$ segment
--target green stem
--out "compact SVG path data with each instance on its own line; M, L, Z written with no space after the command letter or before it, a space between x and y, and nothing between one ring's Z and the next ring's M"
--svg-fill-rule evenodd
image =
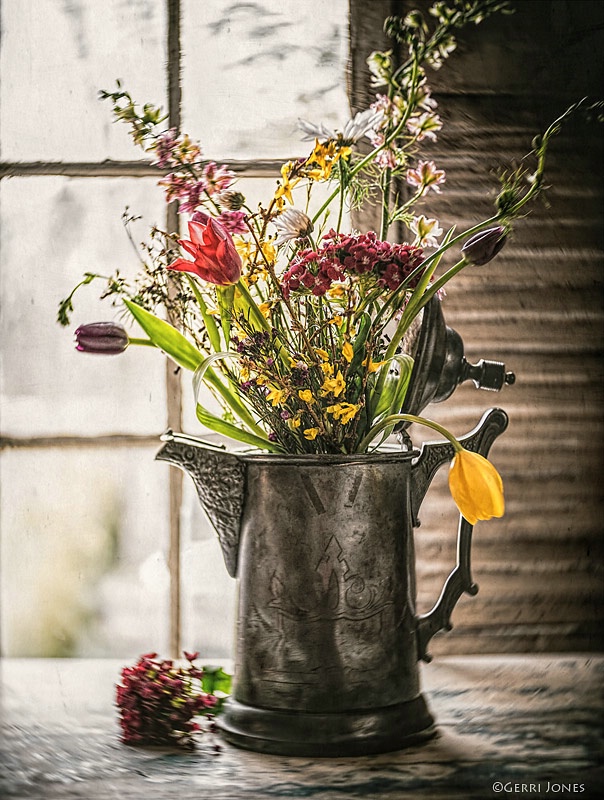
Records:
M365 437L361 441L357 447L356 452L364 453L375 437L384 430L402 421L413 423L420 424L430 428L438 432L451 443L456 453L464 449L460 442L445 428L441 425L428 419L411 414L401 414L393 414L387 417L379 423L372 427Z
M240 279L237 284L237 289L241 294L250 308L251 314L257 324L263 329L267 331L271 331L271 327L266 319L260 311L248 288L242 280Z
M134 345L152 347L157 347L150 339L134 338L128 337L128 345Z
M406 117L398 123L394 130L385 140L382 144L376 147L359 161L355 166L351 168L349 175L349 179L351 179L368 164L372 162L378 154L388 146L400 133L406 122ZM339 193L340 189L339 186L331 193L312 219L314 225L317 221Z
M390 219L390 197L392 177L392 172L391 168L387 168L383 173L382 186L382 209L380 235L380 239L385 240L388 234Z

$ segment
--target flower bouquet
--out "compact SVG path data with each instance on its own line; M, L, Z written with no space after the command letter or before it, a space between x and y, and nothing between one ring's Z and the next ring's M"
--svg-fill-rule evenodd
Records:
M203 157L200 146L187 135L165 127L161 110L150 105L139 107L122 87L100 94L112 102L115 118L127 124L134 138L164 174L159 182L187 221L188 236L153 228L143 254L144 268L131 286L118 273L106 279L89 271L78 286L100 279L107 281L104 293L140 326L145 336L132 336L118 321L83 325L75 332L79 351L115 355L134 345L155 347L192 374L198 419L204 427L249 446L277 454L363 454L376 450L401 423L419 422L438 431L452 443L456 452L450 470L450 489L462 513L469 522L503 515L502 479L484 457L468 451L439 424L401 411L414 365L409 339L428 301L443 297L446 285L460 270L486 266L503 247L513 223L541 191L547 145L565 114L534 141L532 166L503 173L492 216L462 230L443 230L424 208L430 193L441 193L447 175L422 151L437 135L443 124L427 82L426 68L438 69L455 48L455 30L510 8L498 0L471 0L449 4L436 2L426 17L419 12L387 19L384 28L404 57L398 63L393 50L372 53L368 61L377 93L374 102L335 131L309 121L299 121L303 137L310 142L308 156L283 163L273 194L253 208L246 201L231 170ZM380 208L380 231L350 230L349 212L369 203ZM60 305L59 322L68 325L74 290ZM222 414L210 412L201 389L208 390L221 405ZM407 231L404 243L391 242L388 237L394 225ZM317 191L327 198L316 204Z
M208 721L205 729L212 734L215 730L214 717L219 711L224 698L230 689L230 677L219 668L199 668L194 663L199 654L185 652L186 666L179 666L171 660L159 660L156 653L148 653L141 656L135 665L124 667L121 671L121 681L116 687L116 698L123 743L131 745L193 747L196 735L204 731L197 718L205 717ZM219 750L219 745L214 745L215 752Z

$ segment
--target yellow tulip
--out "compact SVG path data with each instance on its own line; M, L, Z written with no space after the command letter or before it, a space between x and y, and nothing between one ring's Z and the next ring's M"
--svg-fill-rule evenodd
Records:
M493 517L502 517L504 512L503 482L495 467L482 455L463 449L456 452L449 469L449 488L454 501L464 518L473 525L479 520L487 520Z

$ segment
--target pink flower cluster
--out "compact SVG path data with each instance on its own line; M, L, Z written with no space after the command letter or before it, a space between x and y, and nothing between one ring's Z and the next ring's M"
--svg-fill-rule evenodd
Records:
M154 163L163 168L168 168L172 170L157 183L165 189L167 203L175 200L179 200L179 212L193 214L211 198L220 206L229 195L234 195L229 190L236 178L235 174L224 165L218 165L214 162L201 163L201 148L186 135L177 136L175 129L170 129L159 136L151 149L156 153ZM226 230L233 234L247 232L244 213L230 206L230 210L226 210L219 214L218 220ZM240 196L235 193L235 200Z
M160 134L151 149L155 152L155 164L162 168L171 167L171 168L178 167L185 163L193 163L201 157L201 150L198 144L194 143L187 135L182 136L178 136L175 127Z
M229 188L235 180L235 174L223 165L218 165L214 162L208 162L202 168L200 177L188 173L178 172L171 172L158 182L166 189L166 198L168 202L178 198L180 202L180 212L187 213L195 211L201 203L202 197L211 197Z
M123 743L133 745L177 745L190 748L194 746L193 734L201 729L200 725L193 721L193 717L210 714L217 703L217 697L202 691L199 683L204 673L192 664L198 653L184 653L190 664L186 667L175 667L171 660L158 661L156 652L143 655L134 667L126 667L121 671L122 683L117 685L117 705L119 709Z
M320 248L316 250L302 250L297 254L283 278L284 296L289 297L291 291L306 290L317 296L322 296L330 289L334 282L344 281L348 277L371 275L377 285L394 291L422 263L423 255L422 249L408 244L396 244L379 240L376 233L372 231L364 234L349 235L336 233L332 228L325 238ZM410 283L411 288L416 284L415 280Z

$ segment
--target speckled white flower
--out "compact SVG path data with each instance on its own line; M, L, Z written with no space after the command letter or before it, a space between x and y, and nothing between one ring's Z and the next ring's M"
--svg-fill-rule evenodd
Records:
M313 224L310 218L303 212L294 208L288 208L273 220L273 225L277 228L278 234L276 241L277 245L296 239L308 236L313 230Z

